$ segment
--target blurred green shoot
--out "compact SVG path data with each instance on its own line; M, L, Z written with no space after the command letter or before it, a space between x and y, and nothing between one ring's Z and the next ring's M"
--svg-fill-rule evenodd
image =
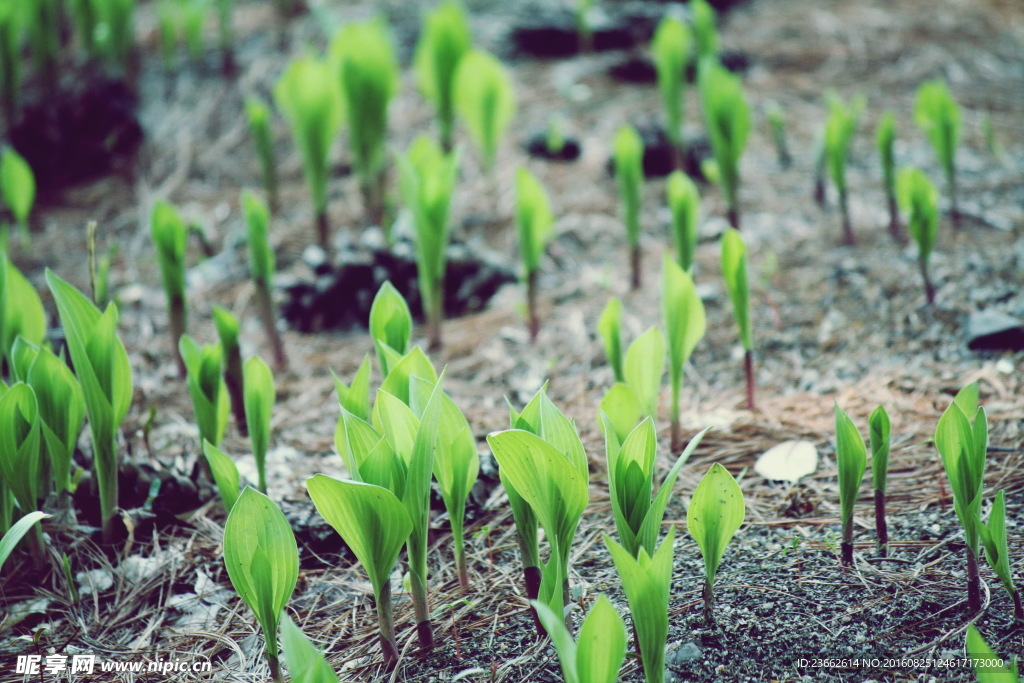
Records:
M461 60L471 50L472 38L465 9L458 0L446 0L425 16L420 39L416 46L415 67L418 84L423 96L434 106L438 120L441 148L446 152L452 152L455 115L455 76Z
M613 150L615 172L618 183L623 216L630 252L631 286L634 290L641 288L642 259L640 242L642 193L644 177L643 164L644 147L641 137L634 127L627 125L619 129L614 139Z

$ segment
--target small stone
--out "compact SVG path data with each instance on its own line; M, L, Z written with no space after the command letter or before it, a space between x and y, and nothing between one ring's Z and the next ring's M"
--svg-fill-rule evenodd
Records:
M671 665L679 665L690 661L694 661L702 658L703 654L699 647L694 642L690 641L682 644L674 650L668 654L668 663Z

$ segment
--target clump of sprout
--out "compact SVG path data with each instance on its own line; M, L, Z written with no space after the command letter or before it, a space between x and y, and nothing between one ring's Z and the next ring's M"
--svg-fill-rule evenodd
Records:
M889 231L892 238L898 242L902 242L903 238L901 231L897 201L894 146L896 118L892 111L886 111L880 119L876 129L876 143L882 170L883 186L886 197L889 215Z
M452 151L455 119L455 76L462 59L471 49L472 39L465 10L458 0L446 0L424 17L422 34L416 48L415 65L418 83L423 96L434 105L438 121L440 144L445 153Z
M644 178L643 165L644 146L639 134L634 127L628 125L619 129L614 140L614 164L616 177L618 182L623 216L630 252L631 289L639 289L642 283L642 255L640 243L642 191Z
M961 217L959 209L956 176L956 154L960 136L961 116L959 107L944 81L934 80L922 83L918 90L915 105L915 120L919 128L926 134L936 153L945 176L951 207L951 215L955 230L960 229Z
M905 168L900 170L897 179L897 194L900 206L907 215L908 232L918 245L918 262L924 286L927 303L933 305L935 297L935 288L930 277L929 260L937 238L938 214L938 192L926 175L921 170L914 168Z

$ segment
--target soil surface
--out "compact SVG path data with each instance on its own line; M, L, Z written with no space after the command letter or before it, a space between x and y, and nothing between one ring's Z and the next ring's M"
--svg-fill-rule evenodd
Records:
M686 373L682 421L688 434L712 427L679 478L664 524L677 526L667 666L679 681L969 681L971 672L933 663L962 657L966 626L973 621L997 653L1024 655L1024 639L999 580L982 564L984 612L967 614L962 536L931 434L958 387L978 380L991 427L985 501L1006 490L1011 564L1018 581L1024 580L1024 353L968 349L968 318L988 310L1024 320L1024 8L1015 0L825 0L750 0L719 18L723 49L742 56L753 129L742 163L741 216L750 258L759 410L743 411L742 355L718 263L725 208L718 188L702 183L702 225L695 274L707 311L709 328ZM540 278L542 328L535 346L529 344L519 285L504 286L483 310L444 322L444 349L430 354L478 437L485 468L468 511L471 592L458 591L444 510L434 515L429 558L437 650L417 655L411 604L395 571L395 611L403 660L395 673L382 672L369 581L312 508L302 482L316 472L345 476L332 442L338 411L330 370L347 380L373 347L364 329L283 333L291 365L279 373L268 476L271 497L282 502L300 541L303 568L288 613L323 650L343 681L559 681L558 661L549 643L536 638L523 595L512 519L483 436L507 426L506 399L520 406L548 380L550 397L578 425L591 462L591 501L575 540L571 577L574 601L586 607L602 592L626 615L628 606L600 535L615 535L595 410L613 380L596 333L597 318L611 296L623 297L626 343L660 320L660 261L670 242L662 179L650 179L644 188L643 287L629 292L625 234L607 165L613 133L624 123L659 124L662 110L655 85L617 80L612 66L646 56L643 46L539 60L519 53L511 29L541 13L525 2L469 1L475 42L505 58L517 87L518 113L489 176L461 128L463 168L451 213L458 240L516 264L514 173L526 165L549 189L557 223ZM67 553L79 602L59 568L35 574L16 556L0 579L0 681L13 681L16 654L95 654L103 661L212 661L210 673L174 672L156 679L109 672L70 680L268 681L259 626L231 589L220 555L225 513L208 483L193 484L197 451L191 404L175 367L147 216L154 200L166 197L202 229L213 256L192 244L189 276L190 333L206 343L216 339L210 308L221 304L241 318L243 355L268 354L248 273L239 190L260 187L260 170L242 110L245 96L268 94L290 56L321 46L339 23L383 12L407 66L418 30L420 3L310 3L314 10L281 24L266 1L237 0L238 77L222 78L211 26L208 52L169 71L161 64L153 6L139 9L138 117L145 137L131 164L110 163L116 174L41 196L30 247L12 244L14 262L39 289L57 327L44 266L86 288L85 223L98 221L100 253L116 245L110 280L134 374L135 398L123 430L134 531L113 564L87 529L89 502L47 523L54 569ZM874 125L887 108L898 115L896 162L921 166L941 188L939 163L912 118L915 87L929 78L945 78L963 109L963 138L958 157L963 228L956 234L944 215L932 263L937 303L926 305L914 248L892 242L874 143ZM889 492L890 559L875 557L870 484L856 507L856 566L841 570L832 408L838 400L866 434L867 414L881 402L894 420ZM701 556L685 528L686 504L702 474L717 461L739 478L747 503L746 522L726 552L717 582L714 626L701 618ZM824 124L828 91L868 98L847 171L856 247L841 247L838 203L812 201L816 140ZM283 284L316 279L302 252L315 240L314 221L298 155L280 118L273 124L281 178L281 210L271 229ZM788 439L807 439L819 448L819 468L795 486L766 481L752 470L758 454ZM356 242L363 228L363 208L344 139L331 154L337 172L329 185L331 228ZM390 115L390 146L401 151L420 133L436 134L433 117L407 68ZM557 116L581 149L576 161L533 159L524 147ZM783 110L792 165L781 169L765 113L774 103ZM223 445L249 482L256 478L248 441L231 428ZM659 412L662 472L668 470L668 391ZM700 137L699 110L694 88L687 89L687 135ZM814 658L867 658L869 666L814 668ZM643 680L638 660L630 657L621 680ZM637 3L597 2L610 17ZM640 2L644 16L674 7ZM986 145L986 119L999 149ZM82 438L81 464L89 460L88 439Z

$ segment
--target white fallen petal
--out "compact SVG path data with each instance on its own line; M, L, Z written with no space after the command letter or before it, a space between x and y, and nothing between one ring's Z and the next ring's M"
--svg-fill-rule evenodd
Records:
M779 443L762 454L756 462L754 468L756 472L766 479L786 481L795 483L801 478L816 471L818 460L818 454L815 445L809 441L795 440Z

